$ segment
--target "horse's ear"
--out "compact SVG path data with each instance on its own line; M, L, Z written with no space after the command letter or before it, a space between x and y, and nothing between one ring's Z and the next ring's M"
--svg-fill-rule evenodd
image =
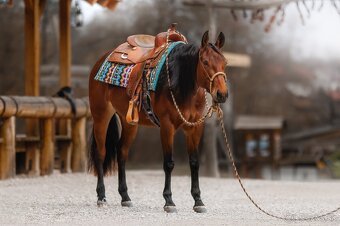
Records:
M201 43L201 47L205 47L208 43L209 39L209 31L206 31L203 35Z
M220 32L216 41L215 46L216 46L220 49L222 48L225 42L225 34L224 36L223 32Z

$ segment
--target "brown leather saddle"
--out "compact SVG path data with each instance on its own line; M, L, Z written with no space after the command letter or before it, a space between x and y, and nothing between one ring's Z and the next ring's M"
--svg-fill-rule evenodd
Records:
M150 68L155 68L166 48L167 36L167 32L161 32L155 36L142 34L132 35L128 37L126 42L118 46L111 54L108 59L108 61L122 64L135 64L129 78L127 88L127 93L130 98L129 107L126 118L127 121L132 124L137 124L139 119L138 112L141 108L141 105L147 100L143 100L145 95L148 95L148 91L143 82L145 83L147 79L143 79L143 70ZM182 41L187 42L186 38L176 30L176 24L172 24L169 29L169 42ZM154 119L150 118L150 114L149 116L150 120L157 124ZM148 112L153 114L152 110ZM144 110L145 106L143 106Z
M144 48L154 48L155 44L155 36L149 35L138 34L136 35L132 35L127 38L127 42L132 46L138 46Z

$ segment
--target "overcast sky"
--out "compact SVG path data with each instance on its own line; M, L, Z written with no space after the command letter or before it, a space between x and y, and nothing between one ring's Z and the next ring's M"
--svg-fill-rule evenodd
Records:
M340 16L328 0L324 5L321 11L313 10L309 19L307 16L306 10L301 5L300 7L305 17L305 25L303 26L301 22L300 17L295 4L291 4L287 7L285 21L280 27L275 26L271 32L270 36L274 39L283 39L286 44L290 45L290 52L292 57L296 59L305 59L310 57L328 60L329 59L335 59L340 60Z

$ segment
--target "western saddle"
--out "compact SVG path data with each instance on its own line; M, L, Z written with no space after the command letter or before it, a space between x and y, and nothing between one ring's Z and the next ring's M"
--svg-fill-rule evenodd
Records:
M126 42L118 46L111 54L108 59L108 61L122 64L135 64L132 71L131 71L127 87L127 95L131 98L126 118L127 122L131 124L137 124L139 119L138 114L142 106L149 118L152 122L159 126L159 122L157 116L153 113L150 101L150 97L147 85L147 80L143 75L144 70L147 69L156 67L162 55L165 51L167 44L167 34L169 42L173 42L180 41L187 42L186 38L176 30L176 24L172 24L167 32L161 32L155 36L140 34L129 36Z

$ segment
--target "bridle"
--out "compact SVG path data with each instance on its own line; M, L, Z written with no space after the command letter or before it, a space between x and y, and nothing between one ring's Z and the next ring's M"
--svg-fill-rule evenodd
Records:
M201 54L199 51L199 63L203 69L207 79L209 80L209 93L212 94L212 86L215 79L216 78L219 76L223 76L223 77L225 81L227 80L227 76L226 76L225 72L221 71L217 72L211 76L209 74L205 68L204 65L201 60Z

